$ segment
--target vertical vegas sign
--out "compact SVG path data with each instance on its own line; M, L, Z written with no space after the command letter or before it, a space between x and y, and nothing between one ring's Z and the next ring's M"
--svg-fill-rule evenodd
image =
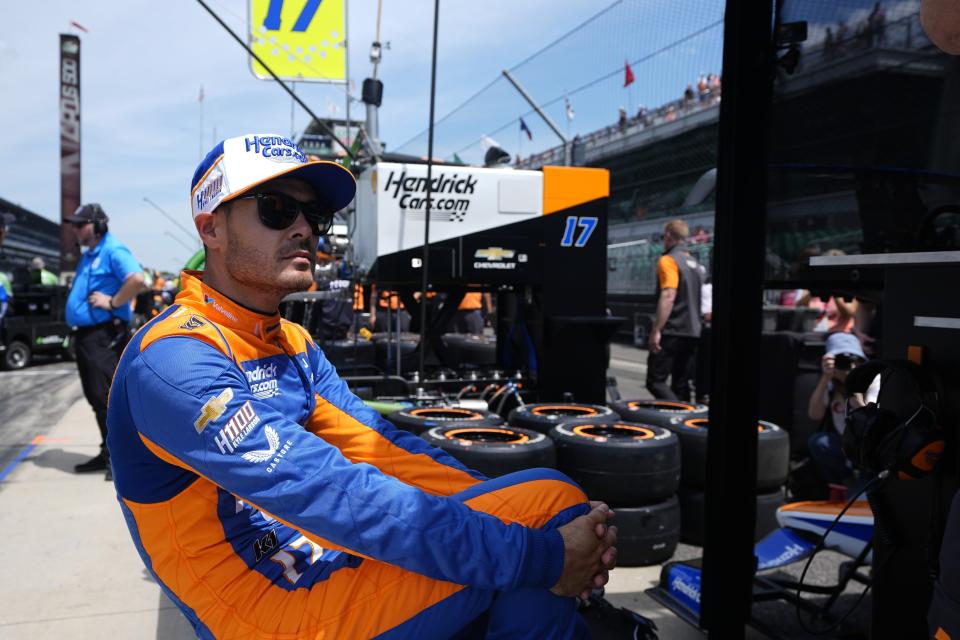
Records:
M61 152L61 217L72 215L80 205L81 198L80 113L80 40L76 35L60 34L60 76L59 109ZM62 223L60 233L61 271L73 271L78 261L78 253L73 233L68 225Z

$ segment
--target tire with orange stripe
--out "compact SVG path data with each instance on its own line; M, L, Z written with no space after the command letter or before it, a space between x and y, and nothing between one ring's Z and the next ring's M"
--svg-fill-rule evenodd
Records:
M599 405L572 403L536 403L518 407L511 412L508 417L508 423L518 427L538 431L549 435L554 426L567 421L575 421L581 424L590 424L610 422L618 420L620 416L614 411L606 406Z
M634 507L626 507L620 506L615 509L615 517L608 523L618 527L617 540L617 566L644 566L661 563L672 557L680 538L681 516L680 504L676 496L671 496L667 500L646 506Z
M644 399L637 400L621 400L612 402L608 405L625 420L670 428L674 419L707 418L709 408L704 405L675 401Z
M427 442L445 451L469 468L478 471L491 478L526 469L541 467L555 468L555 444L544 434L507 425L494 426L449 426L433 427L421 435Z
M495 413L487 411L454 407L418 407L402 409L388 415L386 419L399 428L409 431L417 435L421 434L429 429L440 426L494 426L504 423L501 417Z
M621 505L632 506L647 505L663 501L675 493L680 483L681 463L680 446L677 436L667 429L651 425L613 421L598 423L586 423L571 421L555 426L550 435L556 444L558 467L580 485L591 499L602 500L613 506Z
M770 422L758 421L757 492L776 490L785 483L789 468L789 433ZM703 489L706 483L707 437L709 421L706 417L676 420L670 428L679 435L682 451L683 465L682 482L684 486L696 489Z

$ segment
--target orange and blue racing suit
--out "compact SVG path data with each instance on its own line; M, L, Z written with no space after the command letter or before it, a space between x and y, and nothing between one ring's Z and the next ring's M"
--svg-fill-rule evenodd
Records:
M119 502L135 544L148 570L203 638L446 638L450 637L575 638L585 634L574 600L549 593L562 571L564 548L557 527L590 510L582 490L557 471L539 468L488 480L410 433L398 430L355 397L302 327L278 317L256 314L203 284L200 273L183 272L183 289L174 304L139 330L122 357L110 392L108 441Z

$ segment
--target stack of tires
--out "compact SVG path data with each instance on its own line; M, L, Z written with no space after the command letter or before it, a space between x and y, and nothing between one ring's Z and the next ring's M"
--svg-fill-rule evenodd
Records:
M626 400L611 403L611 407L627 420L640 421L670 429L679 437L682 453L681 487L678 492L682 514L681 540L693 544L702 544L704 538L707 429L709 423L707 406L665 400ZM788 473L790 444L788 433L774 424L761 421L758 428L757 517L756 535L757 539L776 528L776 510L784 502L783 487Z
M591 499L604 501L614 509L616 517L613 523L618 526L618 565L637 566L661 563L673 555L680 536L680 508L676 493L680 481L681 465L679 440L670 430L655 425L621 421L614 411L602 406L554 403L524 406L511 413L509 422L519 428L529 428L548 433L557 449L557 467L580 485Z
M419 435L432 445L445 451L469 468L478 471L491 478L525 469L539 467L555 468L555 450L553 442L542 433L505 425L501 417L493 412L453 407L421 407L404 409L388 415L388 420L398 427Z
M670 427L680 439L682 451L683 467L679 495L682 513L681 539L688 543L702 545L704 540L707 437L709 421L705 416L675 420ZM777 527L776 509L784 503L783 485L786 480L789 464L789 434L772 423L761 421L758 426L756 540L759 539Z

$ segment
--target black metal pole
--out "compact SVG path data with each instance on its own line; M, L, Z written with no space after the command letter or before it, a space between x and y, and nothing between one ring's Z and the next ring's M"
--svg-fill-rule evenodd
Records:
M714 256L713 365L707 463L705 539L703 560L701 626L712 637L728 639L743 638L750 614L755 566L754 550L759 374L767 364L761 358L761 325L765 232L767 168L767 134L773 75L772 1L756 3L726 0L722 75L723 91L720 109Z
M421 385L424 379L425 360L427 345L427 337L426 333L428 272L430 219L432 203L432 181L435 104L439 4L439 0L435 0L433 35L432 60L428 137L425 225L422 264L422 275L420 305L420 339L418 375Z
M330 138L339 144L344 150L349 158L353 161L354 155L349 147L335 135L334 131L329 128L326 124L317 117L314 113L273 71L261 58L254 53L240 37L236 35L224 21L202 0L196 0L240 45L244 50L260 64L264 67L271 76L291 97L296 103L302 107Z

